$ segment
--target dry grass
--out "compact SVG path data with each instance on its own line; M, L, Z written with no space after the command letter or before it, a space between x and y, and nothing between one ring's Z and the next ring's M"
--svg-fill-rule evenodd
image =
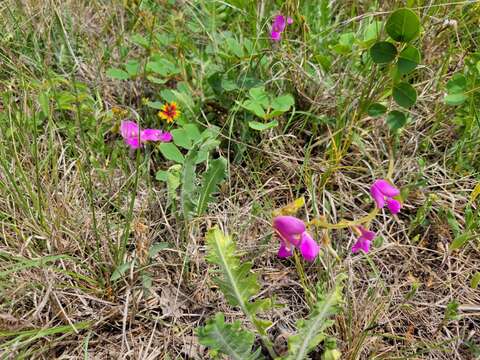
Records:
M185 234L181 222L167 209L167 189L150 179L146 166L136 170L135 163L126 153L118 157L119 166L111 167L103 158L92 159L76 134L78 149L55 123L56 117L36 139L37 157L32 150L32 135L11 137L6 129L24 124L15 112L33 115L37 110L27 99L39 91L20 86L32 59L16 55L21 44L9 42L2 55L15 70L2 78L3 91L11 91L13 98L1 104L0 156L5 160L0 170L0 343L8 344L0 355L2 359L30 358L41 359L207 359L206 349L199 344L194 331L216 312L223 311L228 319L244 319L242 312L229 306L211 280L205 258L204 231L216 223L235 237L244 258L252 260L261 280L263 297L274 296L282 307L266 313L273 325L269 331L279 354L286 350L286 338L294 331L295 321L309 313L304 288L292 261L276 259L277 244L270 227L271 211L303 194L307 200L303 216L324 215L331 222L365 216L371 208L368 187L372 179L386 175L393 147L381 119L364 118L339 131L357 135L334 162L328 155L333 143L333 130L325 126L315 133L298 123L286 134L272 132L248 148L249 154L241 164L232 164L229 177L216 203L210 205L208 215L194 220ZM393 181L408 192L403 210L397 218L382 213L371 225L383 240L368 256L352 255L349 250L355 238L347 229L329 234L340 261L323 249L320 260L304 269L310 286L319 281L331 285L340 273L348 274L343 313L337 317L333 331L345 359L474 359L465 342L480 343L480 292L470 287L471 276L479 270L480 254L478 235L458 251L451 252L448 248L454 236L446 214L451 212L462 230L465 226L465 207L470 204L469 195L477 183L477 174L460 175L452 164L449 152L457 139L452 123L443 123L445 107L437 106L442 95L434 75L441 71L437 53L452 46L453 31L442 37L436 28L426 32L423 51L425 66L418 80L419 105L413 110L416 120L403 133L395 153ZM22 0L24 14L18 28L33 29L39 38L46 39L45 67L56 64L53 28L57 26L55 8L63 19L69 19L68 38L79 55L69 59L82 81L101 93L96 117L102 121L111 106L125 96L133 107L141 94L141 82L125 89L104 79L105 52L88 49L89 43L117 54L113 42L138 25L124 25L131 20L125 6L95 0L88 6L75 1L43 4ZM303 52L285 54L275 78L290 78L303 107L318 115L333 115L339 110L334 102L343 92L342 72L335 72L333 86L316 82L301 67ZM126 227L136 171L140 174L132 208L125 261L135 260L140 267L132 268L118 283L108 281L115 264L113 249L121 245ZM151 243L167 242L171 245L149 260L147 253ZM446 308L454 300L458 302L458 319L445 319ZM141 271L148 270L152 280L149 293L144 290ZM17 31L1 8L8 33ZM356 92L350 90L345 98L353 100L347 114L355 105ZM452 54L450 66L457 67L462 54ZM423 222L418 211L431 199ZM111 132L105 135L108 144L117 144ZM367 84L359 82L355 86L362 89ZM41 78L42 74L35 71L32 77ZM74 112L65 113L73 119Z

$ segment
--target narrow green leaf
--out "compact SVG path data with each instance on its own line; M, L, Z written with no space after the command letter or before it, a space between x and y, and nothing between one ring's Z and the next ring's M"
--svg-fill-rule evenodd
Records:
M393 87L392 95L396 103L400 106L405 108L409 108L414 105L417 99L417 93L415 89L409 84L405 82L397 84Z
M212 161L211 161L207 170L203 175L202 184L199 193L199 199L197 205L197 216L201 216L207 208L209 202L212 201L212 195L217 189L218 184L223 181L226 175L226 170L227 162L225 158L221 157L217 159Z
M196 160L198 152L197 146L188 151L184 162L182 171L181 180L182 187L181 190L181 204L183 212L184 217L185 221L190 219L194 211L197 198L196 171Z
M115 269L110 278L110 281L114 282L120 278L132 267L133 263L132 261L128 262L127 262L120 265Z
M166 242L159 242L151 245L149 251L148 250L148 255L150 258L154 258L161 250L168 249L170 246L170 244Z
M401 42L408 42L414 39L419 35L420 29L420 21L417 15L411 10L406 8L402 8L395 11L390 15L386 23L385 28L390 37L396 41Z
M477 289L480 283L480 272L476 272L472 277L470 284L471 288L473 289Z
M452 251L457 250L464 246L471 238L471 234L469 233L465 233L456 237L452 242L449 247L449 250Z
M260 131L264 131L278 126L278 124L279 124L277 120L274 120L267 123L258 122L256 121L252 121L248 122L249 127L255 130Z
M370 55L373 61L378 64L382 64L389 63L394 60L397 54L397 49L391 42L382 41L374 44L370 49Z

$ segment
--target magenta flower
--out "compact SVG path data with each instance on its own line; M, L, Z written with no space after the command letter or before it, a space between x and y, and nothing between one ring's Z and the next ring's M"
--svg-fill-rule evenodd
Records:
M357 228L361 234L353 246L351 251L354 253L358 252L358 251L362 250L366 253L370 252L369 251L371 242L372 242L376 235L375 232L367 230L362 226L357 226Z
M308 232L306 232L306 227L303 221L293 216L278 216L273 219L273 227L280 240L281 244L278 253L278 257L283 258L290 257L293 253L293 247L296 247L300 252L304 259L311 262L315 259L319 252L319 247L318 245Z
M144 143L148 141L153 141L170 142L172 139L172 135L168 132L164 132L158 129L149 129L141 130L136 122L127 120L121 122L120 131L121 135L128 146L132 149L137 149L143 146L143 142Z
M394 197L400 195L400 191L392 185L387 181L383 179L378 179L372 184L370 191L373 198L376 204L377 208L382 209L386 202L388 207L392 214L396 214L400 211L401 207L401 202L393 198Z
M281 34L285 29L287 24L290 24L289 25L293 23L293 19L290 17L285 18L283 15L276 15L272 24L272 28L270 34L271 40L272 40L277 42L281 40Z

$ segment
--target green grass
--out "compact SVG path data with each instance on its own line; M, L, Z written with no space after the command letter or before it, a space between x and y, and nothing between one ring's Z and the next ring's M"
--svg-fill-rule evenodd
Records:
M471 285L480 260L478 193L480 140L480 68L479 37L480 6L479 2L415 1L294 1L135 1L45 2L8 0L0 6L0 274L0 358L209 358L194 332L220 311L228 323L238 320L248 329L255 328L238 308L229 307L213 283L205 257L205 231L216 224L233 236L242 258L250 260L260 280L260 295L282 304L261 315L273 323L266 333L278 355L284 355L285 339L294 332L296 320L307 317L318 286L328 290L346 273L342 310L327 333L345 359L465 359L478 357L480 323L477 317L480 295ZM304 195L306 201L298 216L309 220L321 216L329 223L362 218L374 208L368 190L375 178L390 178L402 191L403 209L396 218L383 211L369 225L379 234L369 256L349 252L355 238L349 229L316 229L312 235L323 245L320 257L312 265L297 257L284 261L275 257L278 245L270 225L273 211ZM422 54L418 68L401 79L416 88L417 102L408 109L398 107L392 94L392 86L401 80L387 67L373 63L368 50L378 40L387 40L384 23L393 10L405 5L417 13L423 29L412 43ZM142 127L175 131L194 124L206 140L194 146L176 143L187 161L176 165L155 143L131 153L118 133L123 118L138 119ZM296 104L265 120L245 108L245 101L263 101L249 90L262 85L271 103L278 97L290 93ZM402 110L410 119L397 131L384 121L386 116L370 116L367 109L372 102L382 102L389 110ZM183 115L171 125L159 120L154 103L173 100L179 104ZM280 12L293 16L279 44L268 39L272 16ZM466 97L463 104L446 105L444 96L452 91L454 74L463 74L466 83L454 92ZM262 131L252 129L249 122L266 123L276 119L278 126ZM330 343L324 340L310 356L318 359ZM227 159L226 178L211 169ZM113 68L121 71L124 81L107 76ZM379 33L371 36L373 21L379 21ZM459 305L455 317L447 312L456 301ZM199 213L195 209L195 199L203 199ZM198 151L205 156L194 165ZM219 184L201 187L210 180ZM160 171L165 181L155 179Z

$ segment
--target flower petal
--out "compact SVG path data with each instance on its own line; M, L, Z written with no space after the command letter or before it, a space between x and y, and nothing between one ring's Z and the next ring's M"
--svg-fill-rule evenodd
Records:
M292 25L294 21L293 18L289 17L287 17L287 24L291 25L291 23Z
M392 198L389 198L385 201L387 201L387 206L393 215L400 213L401 205L400 201L397 200Z
M286 20L284 16L282 15L277 15L274 19L272 26L272 31L280 33L283 32L286 26Z
M292 249L288 249L283 241L282 240L277 256L280 258L286 258L292 256L293 252Z
M276 41L276 42L281 40L281 32L277 32L272 30L270 34L270 36L271 40Z
M363 238L369 241L371 241L375 238L376 234L376 233L367 229L362 226L357 226L361 233L361 238Z
M305 231L306 227L304 222L296 217L290 216L278 216L273 219L273 227L281 233L284 234L301 234Z
M380 191L376 185L376 183L374 183L371 187L370 192L376 204L377 208L382 209L384 206L385 205L384 196L381 191Z
M142 145L139 140L138 137L130 137L124 139L125 143L132 149L137 149L141 147Z
M121 136L125 139L133 137L138 137L139 127L137 123L136 122L127 120L128 121L122 121L120 126L120 130Z
M370 243L372 243L368 240L367 240L361 236L356 242L353 246L351 251L354 253L355 253L361 250L365 252L366 253L368 253L370 249Z
M172 140L172 135L168 132L164 132L158 129L146 129L142 131L141 136L141 140L144 141L157 141L168 142Z
M383 179L379 179L374 182L373 186L377 187L381 193L388 197L392 197L400 195L400 191L395 187L392 185L387 181Z
M320 249L318 245L312 237L306 232L305 231L302 235L301 242L298 248L299 248L300 251L305 260L309 261L310 262L314 261L319 252L319 248Z

